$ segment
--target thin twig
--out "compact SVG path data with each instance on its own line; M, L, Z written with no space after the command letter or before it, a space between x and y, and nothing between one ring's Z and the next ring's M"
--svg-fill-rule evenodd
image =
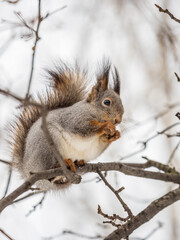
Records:
M23 197L16 199L18 200L13 201L13 204L19 202L28 198L32 196L39 195L37 194L43 193L47 193L43 191L36 191L38 192L33 192L28 194Z
M39 180L43 179L47 179L52 178L59 175L62 175L62 170L60 168L56 168L56 169L47 170L42 172L34 173L34 174L32 173L30 177L19 187L7 196L4 198L0 200L0 214L3 210L3 209L7 207L7 206L12 204L15 199L23 193L29 190L32 185Z
M177 112L175 116L180 120L180 112Z
M180 19L179 19L175 17L174 16L168 9L164 9L158 5L156 3L155 5L159 10L159 12L162 12L168 14L171 19L179 23L180 23Z
M10 240L13 240L4 230L0 229L0 232Z
M8 178L5 190L3 197L3 199L6 195L8 191L11 179L12 173L12 168L9 168L9 171Z
M125 218L118 216L120 215L114 214L112 216L108 216L110 215L104 213L101 208L99 204L98 206L97 213L103 216L103 217L113 221L119 220L120 221L126 222L129 218L129 216Z
M12 4L16 4L21 0L13 0L15 1L7 0L2 0L5 2Z
M147 160L147 165L150 165L147 167L155 167L160 170L165 172L166 173L171 173L178 174L178 172L174 169L176 168L171 168L169 165L163 164L159 162L152 160L151 160L148 158L144 156L141 157L146 160Z
M42 21L41 14L41 0L38 0L38 18L37 27L35 31L35 38L34 45L32 49L33 51L31 63L31 68L30 75L29 79L27 92L26 94L26 98L30 97L29 96L30 89L32 81L33 74L34 70L35 56L36 54L37 44L40 39L39 34L40 25Z
M167 163L169 164L169 162L170 164L174 156L180 145L180 140L175 147L170 155Z
M95 236L90 236L83 234L79 233L69 230L66 230L62 231L62 233L52 236L48 237L44 237L41 239L46 240L52 240L56 238L59 238L61 236L68 235L72 235L80 238L89 239L93 239L98 240L96 239L100 239L104 238L102 236L98 234Z
M64 6L57 9L53 11L46 14L43 18L44 21L46 19L58 12L66 8L67 6L68 5L64 5Z
M111 186L103 175L99 170L98 173L101 178L107 187L114 193L118 200L121 204L125 211L126 213L127 211L128 217L129 218L131 218L129 219L133 218L133 215L131 211L127 205L122 199L119 195L119 193Z
M179 200L180 200L180 189L179 187L172 191L171 191L158 199L150 203L150 205L133 218L128 221L128 222L124 224L116 230L111 233L110 235L105 238L105 240L117 240L122 239L128 236L136 229L142 225L147 222L154 217L157 213L161 211L165 208Z
M150 137L144 141L141 141L137 142L142 144L142 147L140 149L129 154L120 158L120 160L123 160L131 157L138 154L139 153L143 152L147 147L147 145L150 141L159 136L163 134L167 131L171 129L172 128L173 128L178 125L180 125L180 122L176 122L178 123L175 123L167 127L161 131L158 132Z
M178 82L180 82L180 78L176 72L174 72L174 73L176 77Z
M26 218L27 217L36 210L38 206L41 206L42 208L42 205L45 199L46 194L44 193L42 197L38 203L34 205L30 211L26 214Z
M0 94L2 94L6 96L9 96L18 101L22 103L23 106L30 105L34 106L38 108L43 109L45 106L42 105L37 102L31 100L26 98L22 98L13 93L9 92L11 91L0 89Z
M16 15L22 23L22 26L24 26L29 29L29 30L35 34L36 34L36 30L31 27L25 20L22 16L20 12L15 12Z
M158 222L158 226L153 229L146 237L141 238L135 237L136 238L131 238L131 240L147 240L153 235L155 235L153 234L159 230L159 229L163 227L163 223L162 222Z
M0 163L1 162L7 165L11 166L13 164L11 162L4 160L0 159Z
M180 105L180 102L176 102L174 103L168 104L166 108L166 109L163 110L158 113L143 120L135 123L134 122L133 126L131 126L125 130L129 130L134 127L139 127L143 126L153 120L157 120L161 117L162 117L170 111L168 110L171 110L176 107Z

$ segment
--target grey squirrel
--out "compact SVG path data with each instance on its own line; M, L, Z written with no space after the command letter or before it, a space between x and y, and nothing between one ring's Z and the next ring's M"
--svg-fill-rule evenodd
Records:
M110 63L103 64L102 71L98 74L96 83L87 95L87 85L86 74L77 67L72 68L62 63L53 70L48 70L50 86L47 88L46 93L38 96L39 103L44 104L48 107L48 114L46 119L48 129L57 149L60 153L67 165L72 171L76 171L75 163L80 166L89 161L95 159L114 141L120 137L120 133L115 126L121 122L124 109L120 97L120 79L116 68L111 71L113 80L113 88L108 87L111 65ZM16 120L11 129L13 135L11 142L13 161L13 166L18 169L24 179L28 178L31 172L36 172L59 167L60 165L54 155L41 127L41 123L42 119L40 109L34 106L25 106L23 110ZM43 190L47 190L63 188L70 184L66 181L55 178L48 180L41 180L36 185Z

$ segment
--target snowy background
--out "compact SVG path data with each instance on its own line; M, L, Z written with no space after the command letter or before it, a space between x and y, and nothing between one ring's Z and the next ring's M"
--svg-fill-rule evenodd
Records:
M44 88L44 67L51 66L57 59L62 59L72 63L77 59L80 64L89 66L89 73L91 80L95 81L94 73L98 62L105 56L109 57L114 65L118 68L122 80L121 96L125 110L125 115L121 127L122 135L121 139L111 145L108 150L96 161L119 161L123 157L141 148L141 144L136 142L145 140L157 132L178 121L175 115L179 107L173 108L164 115L156 120L153 118L148 121L143 121L167 109L168 104L179 103L180 86L173 72L180 73L180 56L179 52L180 40L180 25L172 20L166 15L159 12L154 3L170 10L175 16L180 17L180 1L176 0L166 1L152 1L94 0L65 0L42 0L42 16L63 6L67 7L44 20L41 26L39 34L41 39L38 43L35 62L35 67L31 91L33 93ZM62 231L68 230L93 237L97 235L106 236L116 228L102 224L103 218L97 214L97 207L99 203L103 211L109 214L116 213L124 216L123 209L113 194L103 183L94 181L96 174L88 174L83 177L83 183L72 187L64 192L47 194L42 205L28 216L26 215L43 196L38 195L8 207L3 212L0 217L0 228L6 232L15 240L83 239L73 235L61 235ZM26 94L31 66L32 50L34 39L26 37L29 33L27 29L13 23L20 23L15 12L20 12L27 21L37 16L38 1L21 0L16 4L9 4L4 1L0 1L0 88L9 90L24 98ZM120 173L108 173L107 179L116 187L124 186L125 188L121 195L135 215L142 210L152 201L175 187L174 185L162 182L127 176ZM164 226L147 239L153 240L176 240L180 239L180 205L178 201L177 203L161 212L149 222L142 226L131 235L130 239L139 238L143 239L157 227L160 221ZM145 156L163 163L167 163L171 153L178 142L178 138L168 138L163 135L150 142L146 150L123 161L126 162L142 162L141 156ZM17 111L18 102L0 95L0 159L11 160L7 144L5 140L7 135L6 128L8 121L12 120L14 115ZM8 176L7 166L0 163L0 197L4 194ZM9 193L23 182L17 172L13 172ZM180 170L179 158L180 150L177 150L172 162L173 166ZM0 234L0 240L6 240L5 236ZM170 130L171 133L177 132L178 128Z

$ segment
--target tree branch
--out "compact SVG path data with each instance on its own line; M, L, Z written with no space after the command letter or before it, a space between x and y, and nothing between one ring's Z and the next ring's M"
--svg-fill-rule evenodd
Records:
M86 164L82 167L79 167L76 172L78 174L82 174L90 172L93 172L97 173L100 171L118 171L124 173L124 174L143 178L147 178L151 179L158 180L180 184L180 174L155 172L151 171L147 171L142 169L136 168L131 167L125 164L114 162L108 162L110 163L104 163ZM47 170L42 172L34 173L19 187L6 197L1 200L0 201L0 212L9 205L11 205L15 199L23 193L30 189L31 186L37 181L43 179L48 179L52 178L56 176L63 176L63 172L61 168L54 168L56 169Z
M162 197L154 201L146 208L142 211L136 216L132 219L128 221L128 222L124 224L104 239L106 240L119 240L124 238L128 236L136 229L140 226L147 222L152 218L159 212L170 205L179 200L180 200L180 189L178 186L178 188L172 191L171 191Z
M100 171L98 171L98 173L101 178L107 187L114 193L118 200L121 204L126 212L127 212L128 216L128 219L131 218L129 219L133 218L133 215L131 210L130 209L120 196L119 193L119 191L117 191L113 188Z
M0 229L0 232L10 240L13 240L4 230Z

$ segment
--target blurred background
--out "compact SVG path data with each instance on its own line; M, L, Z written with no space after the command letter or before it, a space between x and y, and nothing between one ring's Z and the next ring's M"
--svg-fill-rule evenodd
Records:
M44 89L45 85L44 68L52 66L59 58L72 63L76 60L83 66L88 66L90 83L94 83L97 64L104 56L109 57L111 61L118 69L121 79L121 96L125 110L123 122L120 127L122 134L121 139L113 143L105 153L98 158L96 162L116 161L133 162L143 162L142 155L165 164L171 159L171 165L180 170L179 157L180 151L178 147L180 143L179 138L168 138L163 134L149 142L145 150L136 154L131 154L143 148L139 141L144 141L156 133L178 121L175 115L179 109L180 103L180 84L175 76L174 72L180 73L180 25L165 14L158 11L154 4L158 4L180 18L180 1L176 0L166 1L159 0L155 1L96 0L65 0L42 0L42 17L51 12L55 12L41 23L39 33L40 39L36 48L35 66L31 89L31 94ZM59 193L48 193L40 206L33 211L33 207L42 199L43 195L37 195L6 208L0 216L0 227L15 240L40 240L61 239L65 240L78 239L84 239L88 236L98 240L98 235L105 237L116 228L103 223L103 217L97 214L97 207L99 203L104 212L110 215L114 213L125 216L123 209L111 191L106 187L102 181L97 181L97 174L88 174L83 177L83 183ZM26 94L31 69L32 49L34 42L34 36L31 31L24 27L19 15L34 28L37 24L38 6L38 1L19 0L15 5L5 0L0 2L0 88L10 91L22 97ZM120 194L134 214L138 213L154 200L174 188L175 184L166 183L159 181L127 176L120 173L108 172L107 179L116 188L124 186L125 190ZM178 202L160 213L149 222L142 226L131 235L130 239L176 240L180 239L180 204ZM19 103L0 94L0 159L11 160L7 142L7 123L13 119ZM7 166L0 162L0 198L4 194L9 175ZM17 172L13 172L8 193L16 188L23 182ZM61 234L65 230L73 231L82 235ZM178 126L167 132L173 134L179 130ZM0 233L1 240L7 239Z

